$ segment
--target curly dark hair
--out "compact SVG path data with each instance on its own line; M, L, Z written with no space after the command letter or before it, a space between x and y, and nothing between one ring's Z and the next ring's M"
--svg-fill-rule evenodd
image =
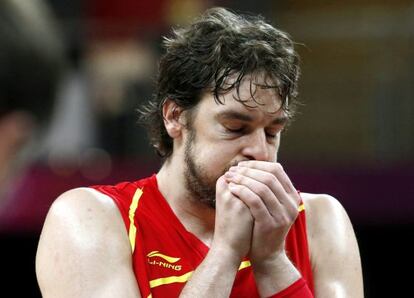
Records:
M263 87L276 88L282 99L282 107L292 118L297 95L297 83L300 71L299 66L299 57L294 49L294 43L287 34L266 23L261 16L238 15L223 8L213 8L208 10L187 27L174 30L172 37L164 39L165 54L161 57L156 84L156 90L152 99L139 110L140 122L147 128L151 143L161 157L168 158L173 152L173 141L165 129L162 111L164 102L168 99L173 101L184 110L191 111L198 103L205 92L212 92L217 103L223 104L219 96L236 88L238 94L240 84L246 76L257 73L263 73L272 80L272 85ZM244 100L236 96L237 100L244 104ZM228 78L237 77L229 83Z

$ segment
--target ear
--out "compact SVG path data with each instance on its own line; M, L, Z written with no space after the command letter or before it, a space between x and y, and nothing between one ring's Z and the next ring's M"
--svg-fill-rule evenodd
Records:
M175 102L169 99L167 99L163 105L163 115L164 125L166 129L169 136L174 139L180 136L181 136L182 130L184 126L180 121L180 117L182 113L182 108L178 106Z

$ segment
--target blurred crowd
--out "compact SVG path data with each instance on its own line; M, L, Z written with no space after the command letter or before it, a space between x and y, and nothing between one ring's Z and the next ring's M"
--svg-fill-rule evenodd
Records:
M136 110L140 103L150 97L161 35L170 22L179 22L202 10L202 4L197 1L124 1L123 6L114 1L53 1L3 0L0 6L0 231L35 232L39 231L48 208L54 198L69 188L99 183L116 177L115 172L122 172L124 176L139 175L155 167L156 160L146 141L145 132L136 125ZM130 164L138 155L142 161L137 172Z

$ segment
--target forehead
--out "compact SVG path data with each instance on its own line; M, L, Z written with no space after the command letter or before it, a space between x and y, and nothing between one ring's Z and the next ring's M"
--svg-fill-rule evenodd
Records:
M279 94L278 83L271 80L263 74L245 76L242 80L239 86L231 89L229 92L219 95L218 100L214 98L213 94L207 93L204 95L200 104L202 109L217 113L229 110L234 110L241 113L247 113L253 116L256 114L264 114L268 117L274 118L286 113L281 109L282 105L282 100ZM226 84L231 86L238 77L230 77Z

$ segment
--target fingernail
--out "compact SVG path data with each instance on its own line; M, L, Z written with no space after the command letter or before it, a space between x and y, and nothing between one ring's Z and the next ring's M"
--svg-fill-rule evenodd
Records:
M232 172L233 172L237 171L237 167L233 166L228 170Z

